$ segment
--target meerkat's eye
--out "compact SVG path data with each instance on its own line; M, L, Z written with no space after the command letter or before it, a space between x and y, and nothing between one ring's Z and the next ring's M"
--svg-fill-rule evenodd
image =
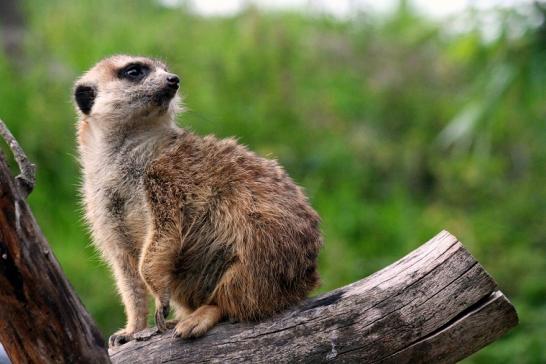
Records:
M117 76L121 79L126 79L130 81L136 82L140 81L147 76L151 69L146 65L139 63L131 63L120 69Z

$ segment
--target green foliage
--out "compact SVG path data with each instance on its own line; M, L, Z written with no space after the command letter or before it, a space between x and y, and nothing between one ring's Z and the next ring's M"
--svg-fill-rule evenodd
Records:
M32 208L72 284L106 335L123 325L123 312L109 273L90 244L78 202L78 172L74 139L75 114L71 104L71 88L75 78L101 58L117 52L161 57L182 77L182 91L188 111L180 117L180 124L201 133L238 137L240 141L261 154L278 158L295 180L305 187L313 204L322 216L326 244L319 259L324 291L355 281L393 262L444 228L456 234L494 277L519 310L521 324L506 337L467 360L472 363L546 363L544 340L546 336L546 188L546 114L545 101L546 27L533 25L514 11L502 14L503 30L517 25L522 30L516 38L507 31L492 41L483 41L477 29L455 34L403 7L385 20L361 15L351 22L289 13L262 13L253 8L231 18L202 18L182 9L168 9L149 1L26 1L28 33L23 62L15 65L0 55L0 114L39 168L37 188L30 197Z

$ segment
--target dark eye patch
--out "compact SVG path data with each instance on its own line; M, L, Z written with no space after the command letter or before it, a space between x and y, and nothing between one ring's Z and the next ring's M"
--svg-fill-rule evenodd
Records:
M132 82L138 82L144 79L150 72L150 68L148 65L138 62L133 62L135 63L130 63L118 70L118 75L117 73L118 78L128 80Z
M87 85L80 85L75 88L74 95L77 104L79 108L84 114L88 115L94 103L96 96L96 90L94 87Z

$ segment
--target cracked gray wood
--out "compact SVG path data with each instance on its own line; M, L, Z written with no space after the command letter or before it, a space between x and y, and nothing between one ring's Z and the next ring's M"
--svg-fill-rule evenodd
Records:
M195 363L202 362L235 363L246 361L258 363L266 362L283 363L355 362L376 363L444 363L455 362L473 353L500 337L518 322L516 311L507 298L499 291L495 282L454 236L444 230L425 244L398 261L365 279L309 300L292 309L260 323L221 323L201 339L185 340L172 337L172 331L160 335L149 329L139 334L136 340L109 351L113 363Z
M108 363L109 359L104 341L94 323L67 280L35 220L25 199L33 184L34 169L14 139L8 141L23 169L22 173L25 183L22 188L11 174L2 154L0 152L0 340L13 363Z

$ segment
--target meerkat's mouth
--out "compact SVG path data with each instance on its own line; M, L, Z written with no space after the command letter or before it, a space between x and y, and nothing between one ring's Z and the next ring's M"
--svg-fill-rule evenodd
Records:
M179 88L180 80L178 76L173 74L169 74L166 78L166 84L156 95L156 101L160 107L161 106L169 102L175 95Z
M160 106L171 101L171 99L175 96L178 89L178 87L175 88L168 86L160 90L155 94L154 101Z

